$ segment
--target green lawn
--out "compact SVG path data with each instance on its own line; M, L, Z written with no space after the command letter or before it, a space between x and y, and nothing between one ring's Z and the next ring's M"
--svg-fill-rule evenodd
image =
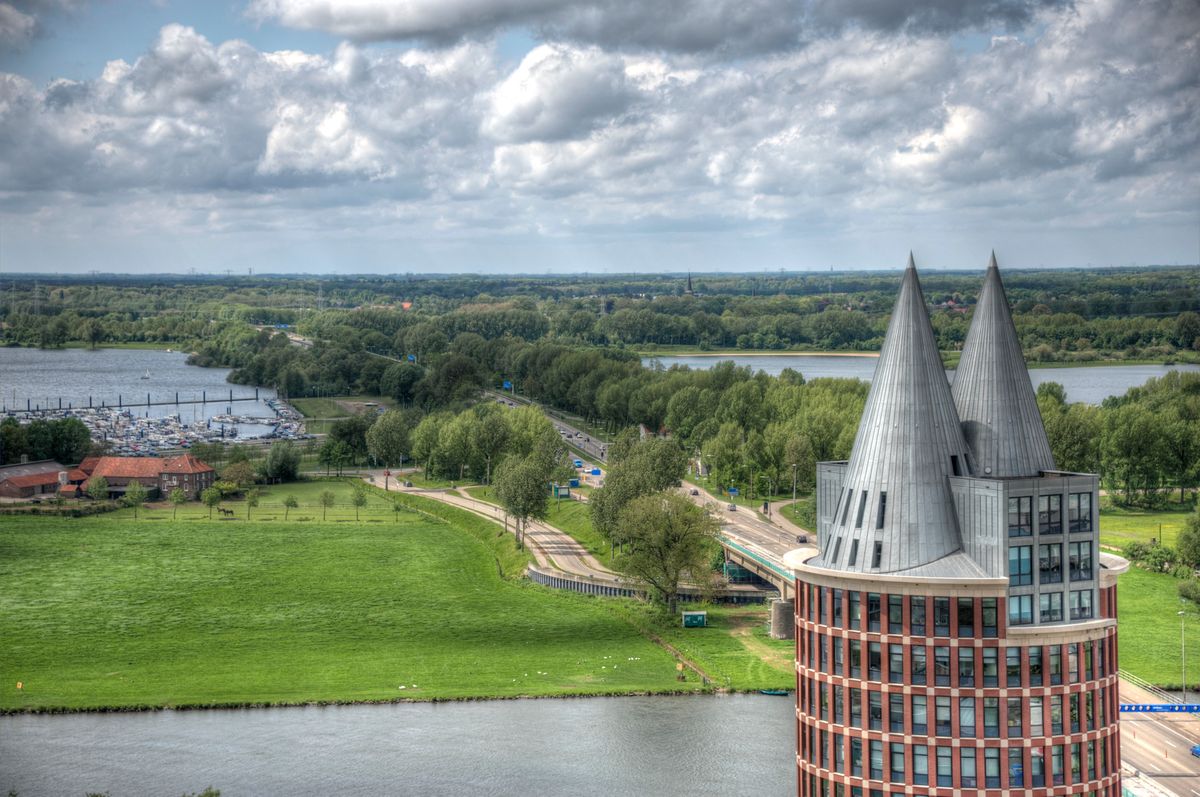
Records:
M613 566L610 555L610 545L592 526L588 507L586 503L570 499L558 499L550 498L549 511L545 520L548 524L565 532L583 546L608 568ZM467 492L474 498L491 503L498 503L491 488L482 486L468 488Z
M1182 511L1157 511L1118 507L1102 507L1100 514L1100 544L1120 549L1132 541L1148 542L1152 537L1164 544L1173 547L1189 513Z
M355 522L356 510L352 503L354 478L348 477L344 479L317 479L261 488L262 492L258 507L249 509L251 521L255 523L284 522L286 516L288 523L327 522ZM170 502L160 501L141 508L138 512L138 522L152 522L171 521L173 516L180 522L208 521L209 508L195 501L180 505L177 514ZM368 495L368 504L358 510L358 518L363 522L392 522L397 520L392 501L380 491L370 491ZM213 522L233 523L246 521L247 507L243 495L222 502L220 506L233 512L233 516L223 515L218 509L212 512ZM335 499L334 505L326 510L320 503L320 495L325 491L333 492ZM133 521L133 509L122 509L108 516L115 519ZM287 512L284 502L289 494L297 499L298 507Z
M389 397L365 395L366 396L342 396L292 399L289 403L305 416L305 430L312 434L327 434L334 421L349 416L352 412L346 403L363 404L370 402L388 408L395 407L395 401Z
M117 514L85 519L8 518L0 533L0 710L378 700L667 691L699 688L698 678L678 683L673 659L614 612L613 603L509 580L525 558L496 525L425 499L405 495L401 500L418 510L378 523L168 520L138 521ZM303 485L305 497L327 485Z
M1166 574L1156 574L1132 567L1127 573L1118 578L1119 657L1121 667L1153 683L1166 686L1178 686L1181 682L1180 637L1180 619L1176 612L1186 609L1185 621L1188 681L1194 687L1200 680L1200 610L1195 605L1181 601L1177 592L1178 580Z

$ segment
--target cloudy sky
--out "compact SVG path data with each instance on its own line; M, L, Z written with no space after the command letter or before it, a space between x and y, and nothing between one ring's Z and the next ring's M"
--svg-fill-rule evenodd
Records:
M1196 0L634 0L144 0L0 0L0 272L164 271L481 272L751 270L901 267L910 248L927 268L982 268L992 247L1005 265L1056 266L1200 262L1200 8Z

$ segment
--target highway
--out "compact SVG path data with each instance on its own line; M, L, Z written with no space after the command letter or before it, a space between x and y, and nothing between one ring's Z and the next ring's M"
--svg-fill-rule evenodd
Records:
M1186 714L1125 713L1121 715L1121 752L1124 765L1135 769L1158 786L1182 797L1200 797L1200 759L1191 755L1190 750L1193 744L1200 743L1200 718ZM1161 699L1122 679L1120 683L1120 697L1122 703L1161 703Z

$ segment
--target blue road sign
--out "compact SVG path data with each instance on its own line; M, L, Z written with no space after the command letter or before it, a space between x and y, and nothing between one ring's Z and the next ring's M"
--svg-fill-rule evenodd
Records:
M733 487L729 487L728 494L732 496L736 496L739 495L739 488Z
M601 474L601 469L599 468L593 468L591 471L591 475L596 476L600 476Z
M415 362L416 360L416 356L412 354L408 354L406 359L410 362Z
M1125 713L1200 713L1200 704L1119 704L1119 711Z
M503 380L503 389L508 390L512 390L513 386L511 380Z

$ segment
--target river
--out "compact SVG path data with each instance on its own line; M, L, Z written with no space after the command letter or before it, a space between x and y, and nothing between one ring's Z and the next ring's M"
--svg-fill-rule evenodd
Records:
M698 369L707 369L719 362L730 361L775 375L788 367L798 371L806 378L845 377L871 381L877 360L876 356L734 354L730 355L661 356L643 358L643 364L651 368L656 361L666 369L674 365L683 365ZM1049 381L1061 383L1066 391L1068 401L1100 404L1106 397L1124 394L1129 388L1142 385L1151 377L1159 377L1172 370L1200 372L1200 366L1191 364L1172 365L1136 364L1033 368L1028 370L1034 387ZM953 378L953 370L947 374Z
M226 797L242 795L749 795L779 797L795 794L795 699L754 695L589 698L104 714L0 716L0 791L15 789L21 797L106 792L112 795L174 795L214 786Z
M276 394L270 389L259 389L260 401L240 401L230 404L227 397L255 397L254 387L231 385L225 381L231 369L198 367L186 364L186 353L145 349L70 349L0 348L0 414L6 409L25 409L27 405L58 408L60 398L63 406L87 407L90 396L93 406L122 404L139 416L162 417L178 412L185 423L228 413L259 418L274 418L276 413L263 402ZM270 433L272 426L255 424L240 424L239 436L250 437ZM208 403L145 407L148 393L153 402L196 399L208 396Z

